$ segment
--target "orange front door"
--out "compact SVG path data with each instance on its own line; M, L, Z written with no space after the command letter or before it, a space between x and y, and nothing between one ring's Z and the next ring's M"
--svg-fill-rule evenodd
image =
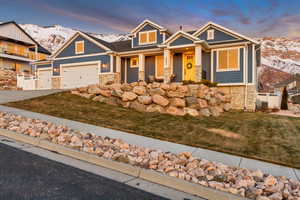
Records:
M183 53L183 80L190 81L195 81L195 56L194 52L186 52L188 53Z

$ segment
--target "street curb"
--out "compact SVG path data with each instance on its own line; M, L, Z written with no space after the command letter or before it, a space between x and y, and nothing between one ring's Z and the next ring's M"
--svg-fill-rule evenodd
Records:
M203 186L180 179L173 177L168 176L157 172L136 167L123 163L106 159L93 155L73 149L65 147L61 145L55 144L42 139L29 136L21 134L11 131L3 129L0 129L0 135L5 137L45 149L59 153L63 155L68 156L73 158L91 163L96 165L110 169L129 175L168 187L184 192L195 195L199 196L208 200L249 200L242 197Z

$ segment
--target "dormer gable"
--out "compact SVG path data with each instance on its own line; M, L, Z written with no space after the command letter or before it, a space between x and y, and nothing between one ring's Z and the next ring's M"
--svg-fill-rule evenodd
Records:
M254 44L258 44L258 42L248 37L238 33L234 31L217 24L212 22L209 22L203 26L195 32L194 31L193 36L198 37L199 39L207 41L208 44L220 43L227 42L243 41L246 40L253 42Z
M131 31L132 42L132 46L133 48L137 47L150 46L155 46L161 44L165 41L167 33L167 29L149 20L144 20L144 21Z

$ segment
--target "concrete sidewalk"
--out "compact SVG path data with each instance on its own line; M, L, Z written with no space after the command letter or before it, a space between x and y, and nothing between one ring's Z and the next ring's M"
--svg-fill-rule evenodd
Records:
M83 123L51 116L32 112L14 108L4 106L0 106L0 111L8 112L20 115L31 118L37 118L42 120L49 121L61 125L65 125L73 129L78 130L84 132L88 132L96 134L96 135L112 137L113 138L120 138L129 143L134 145L146 147L174 153L179 153L185 151L192 152L193 156L209 160L211 161L220 162L227 165L240 167L247 168L251 170L260 170L267 174L271 174L275 176L285 176L300 181L300 170L286 167L269 163L251 159L241 157L219 152L174 143L169 142L146 137L124 132L101 127Z
M61 91L63 90L38 90L26 91L19 90L15 91L0 91L0 102L1 104L11 102L19 101L33 98L41 96L44 96L56 93Z

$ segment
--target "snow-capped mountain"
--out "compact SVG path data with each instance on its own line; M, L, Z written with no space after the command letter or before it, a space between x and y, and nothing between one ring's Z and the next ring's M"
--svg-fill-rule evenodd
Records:
M44 47L50 51L50 52L54 52L57 49L74 34L78 30L76 30L59 25L47 26L42 26L31 24L20 24L20 26L38 42ZM96 37L106 41L110 42L128 39L128 36L125 34L105 34L89 33Z
M283 38L266 37L257 39L261 44L262 56L261 60L262 64L259 70L260 84L263 85L264 90L268 90L272 89L275 84L289 77L289 74L300 73L300 40L294 40ZM21 27L33 37L37 41L44 47L53 52L57 49L77 31L73 29L61 26L62 25L45 26L45 27L37 25L31 24L21 24ZM128 35L124 34L106 34L90 33L96 37L104 40L110 42L129 39ZM272 76L268 75L272 74Z

